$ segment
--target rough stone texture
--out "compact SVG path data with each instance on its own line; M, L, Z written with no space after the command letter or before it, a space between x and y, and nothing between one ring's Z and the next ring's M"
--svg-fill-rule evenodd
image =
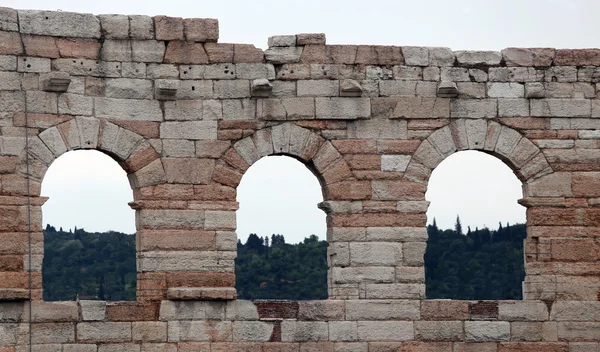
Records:
M0 8L0 194L6 203L0 210L0 267L16 271L0 271L0 352L28 350L28 304L16 300L28 299L28 262L24 128L27 115L31 180L33 312L33 350L70 352L309 351L363 352L416 351L596 351L600 340L600 310L598 302L598 238L600 194L599 122L600 49L508 48L499 52L472 52L438 48L355 45L326 45L324 33L270 37L266 52L247 44L220 44L217 19L80 14ZM425 292L423 257L426 247L427 184L432 171L447 157L461 150L481 150L496 156L509 166L523 183L523 203L528 209L525 301L478 301L423 300ZM41 210L40 183L49 164L67 151L80 148L105 151L124 167L133 189L137 221L138 302L41 302ZM318 205L328 213L329 300L304 302L235 300L236 188L248 168L262 157L274 154L290 155L309 165L322 184L325 202ZM52 77L71 80L66 92L45 92ZM440 85L456 87L453 97L437 96ZM161 87L175 90L168 97Z

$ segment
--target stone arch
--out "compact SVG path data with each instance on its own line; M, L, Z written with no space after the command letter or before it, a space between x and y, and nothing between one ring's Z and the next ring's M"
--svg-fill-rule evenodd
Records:
M338 182L353 179L353 175L347 162L333 145L333 144L309 129L303 128L291 123L284 123L279 125L262 129L251 135L240 140L228 149L216 165L212 180L233 188L238 186L245 171L262 157L273 155L284 155L292 157L302 162L313 172L321 184L324 200L327 200L328 192L328 186Z
M41 183L48 168L52 162L65 153L72 150L87 149L97 150L108 155L118 163L127 173L132 189L160 183L165 179L164 171L159 154L154 147L144 136L111 122L90 117L76 117L45 129L39 135L29 138L29 173L31 180L37 184ZM18 173L27 176L27 161L24 142L23 149L19 156ZM34 187L34 196L39 195L39 187Z
M446 158L456 152L467 150L475 150L490 154L500 159L511 168L522 183L526 184L545 175L554 173L541 150L532 142L516 130L492 120L474 119L456 119L434 132L420 144L407 168L405 177L416 182L427 184L432 171Z

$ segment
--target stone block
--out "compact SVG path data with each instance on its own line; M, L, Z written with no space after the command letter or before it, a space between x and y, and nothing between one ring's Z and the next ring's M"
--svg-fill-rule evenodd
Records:
M186 64L209 64L209 59L202 43L196 43L176 41L169 41L163 62L165 63Z
M592 116L592 109L590 100L581 99L579 100L553 99L538 99L530 101L531 107L531 116L540 117L588 117Z
M354 300L346 302L346 320L418 320L420 316L419 302L412 300Z
M298 63L302 54L303 47L270 47L264 52L266 61L276 65L283 64L289 64Z
M165 158L163 161L164 168L167 180L170 183L193 184L208 184L211 180L214 167L214 160L210 159L182 158Z
M370 102L370 98L316 98L316 117L320 119L353 119L366 118L370 117L371 111Z
M488 83L487 86L488 96L495 98L524 98L524 85L517 83Z
M464 321L465 339L468 342L479 342L502 341L509 341L510 337L510 323L503 321Z
M381 171L402 172L406 171L406 169L410 161L411 157L407 155L381 155Z
M402 261L402 245L399 243L385 243L369 242L367 243L350 243L350 257L351 265L359 265L387 266L385 265L394 266L399 265Z
M139 62L149 62L162 63L165 52L165 45L163 41L143 40L132 40L131 43L131 57L132 61Z
M20 27L20 32L24 34L51 35L49 36L66 37L100 38L100 21L93 14L83 14L68 12L47 11L27 10L19 10L18 12Z
M528 99L498 99L498 117L527 117L531 115L529 109L530 105Z
M542 340L542 322L511 322L511 341L523 341L534 342Z
M51 60L46 58L26 57L20 57L17 62L17 72L40 73L45 73L51 71Z
M459 321L418 321L414 323L415 333L415 338L422 341L462 341L464 337L463 326L463 322Z
M328 322L322 322L297 321L289 320L283 320L281 324L281 341L286 342L326 341L327 341L329 336L328 331Z
M456 51L455 53L458 64L464 66L469 66L486 65L490 66L499 65L501 61L502 56L500 52L490 51Z
M219 37L219 24L217 19L203 18L187 18L183 20L185 38L189 41L202 42L217 42Z
M394 284L366 284L366 299L409 299L414 300L423 299L425 296L425 285L421 283L398 283Z
M429 66L429 49L424 47L413 47L407 46L402 48L402 54L404 58L405 64L408 66Z
M214 98L226 99L245 98L250 98L250 84L248 80L236 80L232 81L214 81Z
M494 99L479 100L473 99L468 99L464 100L461 99L452 101L451 106L451 117L474 118L493 118L497 116L497 101Z
M332 269L332 281L337 284L370 282L389 283L394 281L394 267L348 267L346 268L336 267Z
M269 341L273 332L274 327L274 323L269 322L257 321L233 321L233 341L260 341L264 342Z
M141 342L145 343L152 342L167 342L167 322L159 322L145 321L143 322L132 322L132 340Z
M180 73L178 68L176 65L166 64L147 64L147 78L152 79L158 79L179 78ZM184 77L187 75L189 67L183 67L182 65L181 70L182 70L181 79L185 79L188 77ZM200 67L204 68L204 66L195 66Z
M23 45L21 40L21 36L16 32L8 32L0 31L0 55L20 55L24 52L23 49Z
M407 139L407 121L399 120L377 119L373 119L369 120L361 120L353 122L348 126L348 137L354 139Z
M440 73L440 78L442 82L471 82L468 69L459 67L442 67Z
M412 321L358 321L358 337L359 341L410 341L414 339L414 329Z
M379 82L379 90L381 96L414 96L416 93L416 89L417 83L413 81L387 80Z
M499 301L498 309L499 309L498 317L500 320L517 321L544 321L548 320L548 308L545 303L541 302L527 301Z
M217 121L186 121L184 122L167 122L161 123L160 132L161 138L172 139L206 140L217 139Z
M235 65L236 67L236 77L239 79L262 79L275 80L275 69L272 64L252 63L239 63Z
M81 300L79 304L81 310L82 320L85 321L102 321L105 319L106 303L105 301Z
M507 66L540 67L547 67L551 66L554 60L556 50L552 48L507 48L501 51L502 56Z
M296 46L296 35L279 35L277 36L272 36L268 38L268 47L289 47Z
M101 118L120 120L147 121L162 121L163 117L158 101L106 98L94 98L95 116Z
M600 303L592 301L582 302L570 301L572 302L562 301L558 301L553 305L550 317L551 320L560 321L599 321L598 317L600 314Z
M349 341L357 341L358 339L357 322L343 321L334 321L329 323L329 341Z
M429 50L429 66L453 66L455 61L455 56L453 52L450 48L442 47L430 47Z
M335 80L302 80L297 82L297 96L316 96L333 97L339 95L339 81Z
M124 342L131 341L132 336L131 331L131 323L127 322L84 322L77 324L77 340L80 342Z
M326 35L323 33L304 33L300 34L296 34L296 45L302 46L307 45L325 45L326 43Z
M232 322L217 322L195 321L176 321L168 323L168 338L169 342L189 341L209 341L214 342L231 341L233 332L232 326Z

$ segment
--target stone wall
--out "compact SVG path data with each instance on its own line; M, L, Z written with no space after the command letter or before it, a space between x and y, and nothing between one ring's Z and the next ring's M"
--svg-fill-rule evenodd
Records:
M506 49L501 52L455 51L445 48L326 45L323 33L271 37L266 52L246 44L220 44L217 20L13 10L2 8L0 12L0 352L29 351L30 337L36 351L334 351L343 352L424 351L598 351L600 338L600 241L600 99L596 98L600 71L600 50ZM460 150L480 150L502 159L522 181L527 218L525 301L478 302L425 300L423 257L426 245L426 186L432 170L446 157ZM137 234L138 302L42 302L41 264L43 253L40 184L49 165L64 152L77 149L97 149L113 157L127 172L134 194ZM313 302L251 302L235 300L236 188L244 172L261 157L278 154L296 157L319 177L325 200L320 206L328 215L329 300Z

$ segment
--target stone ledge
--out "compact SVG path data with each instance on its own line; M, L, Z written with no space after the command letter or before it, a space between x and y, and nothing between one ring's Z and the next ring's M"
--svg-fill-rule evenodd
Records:
M237 296L237 292L235 288L169 288L167 291L167 299L170 300L235 300Z
M29 300L29 291L25 289L0 289L0 302L5 301L22 301Z

